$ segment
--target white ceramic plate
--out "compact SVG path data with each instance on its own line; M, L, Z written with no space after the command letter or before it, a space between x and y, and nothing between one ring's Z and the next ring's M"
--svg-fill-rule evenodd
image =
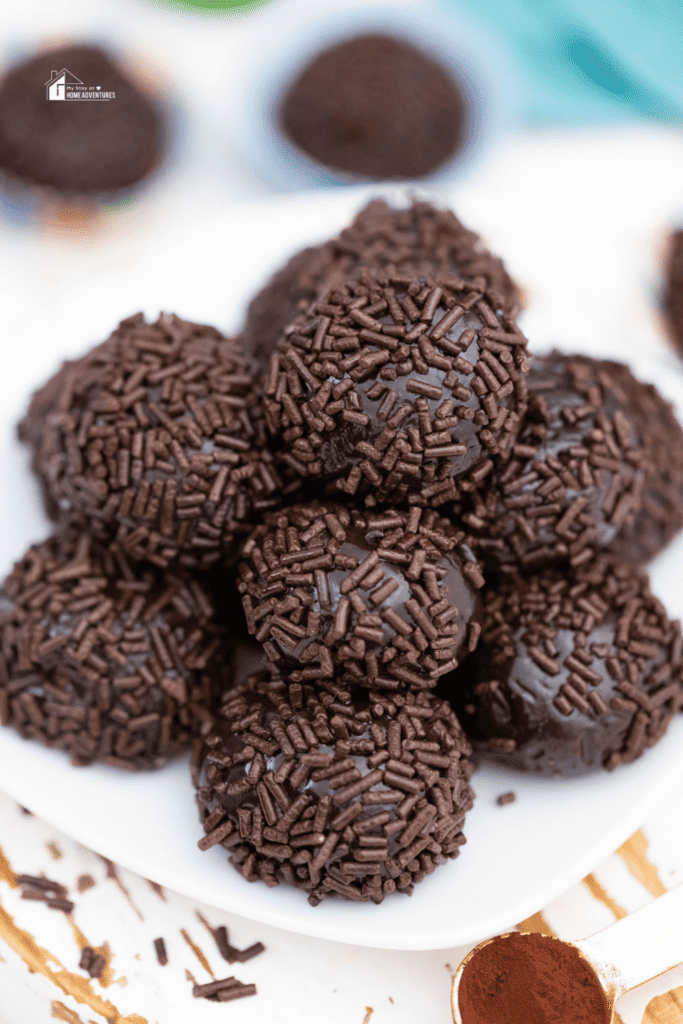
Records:
M64 755L21 740L10 730L0 730L0 785L24 805L91 848L153 880L215 906L287 929L361 945L403 949L438 948L474 942L511 926L557 898L625 840L683 772L683 715L657 747L632 766L571 781L544 781L490 767L475 774L477 801L465 824L468 841L460 857L422 882L411 899L392 897L379 906L328 901L313 910L301 892L246 883L228 864L221 848L202 855L195 846L199 832L187 763L180 761L155 774L130 775L105 767L73 769ZM161 308L229 328L237 326L245 300L286 254L339 230L368 195L367 189L290 198L220 212L199 226L182 217L150 240L125 243L118 250L59 245L9 236L0 247L0 334L4 359L0 387L0 574L48 529L24 453L14 441L13 427L30 393L66 354L75 354L106 335L117 319L143 307L152 316ZM506 203L494 170L476 186L461 189L454 199L463 218L484 230L521 277L531 300L525 323L537 349L552 343L613 355L617 345L648 379L657 381L683 412L683 378L643 311L632 316L633 296L645 292L642 229L656 213L640 210L627 227L621 215L644 167L616 152L613 178L605 170L603 190L557 211L556 195L606 156L579 144L578 169L563 152L544 157L539 147L532 155L540 175L553 174L553 188L545 190L526 174L514 175L515 159L523 166L523 153L510 153L505 171ZM683 612L683 541L673 545L653 569L653 586L674 616ZM518 800L500 809L494 798L512 788ZM642 348L660 345L660 357L642 362ZM613 181L618 179L625 203L615 201Z

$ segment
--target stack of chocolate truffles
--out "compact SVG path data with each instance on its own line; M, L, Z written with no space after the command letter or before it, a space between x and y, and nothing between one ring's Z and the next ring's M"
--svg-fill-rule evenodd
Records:
M391 893L411 894L416 883L460 853L475 761L488 759L529 772L564 777L628 764L660 739L683 703L683 642L642 569L683 526L683 434L669 403L622 364L576 355L532 355L517 322L520 292L500 261L452 213L421 202L397 211L377 199L336 238L296 254L253 300L240 338L166 314L148 324L140 313L123 320L107 341L63 367L35 394L18 431L28 445L56 533L18 561L0 592L0 714L21 736L69 751L76 765L100 760L120 768L154 768L191 743L203 851L221 845L244 879L303 888L313 906L331 896L378 904Z

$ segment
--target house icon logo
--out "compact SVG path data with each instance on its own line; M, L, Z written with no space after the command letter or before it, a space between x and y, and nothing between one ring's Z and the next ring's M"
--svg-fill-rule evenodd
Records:
M105 102L115 98L115 92L104 89L99 85L95 86L87 86L75 75L65 68L60 71L52 71L50 78L45 84L47 101L96 101Z
M72 86L83 86L83 82L65 68L60 71L52 71L50 79L45 83L47 98L49 100L64 101L66 98L67 85Z

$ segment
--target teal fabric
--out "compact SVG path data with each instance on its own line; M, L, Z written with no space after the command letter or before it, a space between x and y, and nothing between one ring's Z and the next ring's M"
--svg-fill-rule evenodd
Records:
M468 14L503 38L525 74L522 115L526 123L543 127L646 119L677 126L683 125L683 0L529 0L451 0L453 6Z

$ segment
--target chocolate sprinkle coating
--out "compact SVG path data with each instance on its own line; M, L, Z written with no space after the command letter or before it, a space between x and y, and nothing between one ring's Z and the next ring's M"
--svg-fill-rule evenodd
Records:
M367 271L360 282L325 288L311 308L288 327L276 353L272 353L265 389L264 409L269 429L282 445L282 460L301 476L326 479L330 493L341 492L370 505L404 503L437 506L459 497L457 482L464 475L480 483L494 467L494 456L507 456L517 434L526 403L527 342L511 317L496 311L492 296L465 281L441 277L404 279L383 277Z
M266 445L254 368L235 339L226 338L213 328L163 314L155 324L146 324L142 313L122 321L109 339L78 360L68 363L35 396L18 432L34 446L33 467L49 497L47 509L105 535L115 530L117 542L135 557L165 567L176 561L187 567L205 569L220 559L234 560L240 535L246 532L255 515L279 504L283 485Z
M651 593L646 575L603 554L575 573L549 566L521 582L504 578L484 595L485 615L481 642L475 658L442 682L442 694L447 693L479 757L541 775L572 776L603 767L610 770L633 761L664 736L670 722L683 705L683 643L679 621L670 622L660 601Z
M386 698L374 693L364 700L340 701L310 685L253 679L227 696L216 729L208 736L201 758L201 784L196 792L205 835L197 844L202 851L219 844L230 851L230 861L248 881L260 880L273 887L283 881L308 891L312 906L331 894L356 901L380 903L390 892L412 893L414 884L461 851L463 818L473 803L467 741L448 703L425 693Z
M513 456L487 490L473 490L469 497L471 508L462 518L475 536L475 549L497 569L515 574L520 566L525 572L553 561L564 561L575 567L590 562L598 549L609 546L620 530L629 527L641 505L646 461L640 420L633 410L633 386L638 384L627 369L620 377L613 370L619 364L555 352L532 360L528 378L529 404L527 416L513 449Z
M414 202L408 209L395 210L380 198L370 202L338 236L317 246L307 248L294 255L250 302L244 336L245 346L260 358L267 358L273 350L286 325L307 309L326 283L331 284L357 275L363 265L391 275L408 276L438 274L475 281L477 285L495 294L494 306L515 316L521 305L519 289L507 272L502 261L486 249L478 235L464 226L450 210L439 209L424 201Z
M248 629L264 647L268 661L292 682L315 681L320 687L333 680L336 687L370 686L381 691L423 690L434 687L439 677L457 666L459 660L476 646L479 635L480 607L477 590L484 582L478 565L457 533L432 512L416 508L410 512L391 510L369 515L343 505L315 503L291 507L270 516L265 526L257 527L244 546L239 572Z
M608 363L609 370L628 395L630 415L644 446L644 481L641 506L634 518L629 518L610 545L610 550L619 557L636 565L643 565L661 553L683 527L683 431L671 403L663 398L655 386L637 380L627 366L617 363Z
M104 192L129 186L150 174L159 162L165 146L165 129L159 108L139 86L101 48L85 45L69 45L46 51L10 69L0 84L0 166L22 178L63 191L74 193ZM65 68L87 86L101 86L102 92L115 92L115 98L107 101L80 101L52 102L46 99L44 85L56 71Z
M303 151L321 164L367 178L382 179L415 179L432 173L463 147L467 137L468 105L450 73L432 57L403 40L377 33L344 40L316 55L304 68L285 94L275 115L281 131Z
M162 575L151 567L135 570L115 544L104 550L91 537L72 531L64 531L28 549L0 589L0 724L13 726L22 736L71 752L74 765L85 765L97 760L126 769L155 768L186 746L211 723L211 710L221 701L224 635L212 624L213 606L197 580L182 572Z

